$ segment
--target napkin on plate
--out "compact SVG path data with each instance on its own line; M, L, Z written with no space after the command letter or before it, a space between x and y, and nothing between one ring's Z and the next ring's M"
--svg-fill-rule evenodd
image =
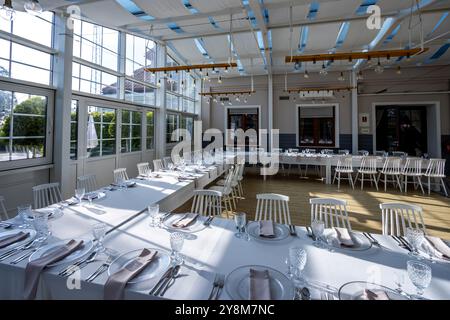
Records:
M0 249L3 248L20 241L28 237L30 233L26 233L21 231L19 232L5 237L0 240Z
M442 239L432 236L426 236L426 238L429 244L434 248L441 254L443 258L448 259L450 259L450 247L448 247Z
M249 295L249 300L271 300L270 283L270 278L268 270L257 270L250 268L250 273L249 280L250 278Z
M172 224L173 227L178 228L183 228L187 227L193 223L195 222L199 215L195 213L187 213L189 214L185 214L184 216L173 223Z
M28 263L25 270L24 293L24 299L34 299L36 295L37 288L40 275L43 269L48 265L54 263L63 259L69 255L83 246L83 240L78 241L74 240L70 240L67 244L61 246L54 251Z
M353 247L355 244L352 239L349 231L347 230L349 229L336 227L333 229L335 229L337 240L339 241L340 245L347 247Z
M274 225L273 221L269 220L263 220L259 221L259 236L261 237L272 238L276 237L275 232Z
M104 300L116 300L123 299L124 289L127 283L139 274L146 266L152 262L156 255L158 251L151 251L147 249L143 249L141 254L123 268L111 275L109 277L105 284L104 289Z
M386 292L381 290L373 290L365 289L364 292L364 297L368 300L390 300L390 299Z

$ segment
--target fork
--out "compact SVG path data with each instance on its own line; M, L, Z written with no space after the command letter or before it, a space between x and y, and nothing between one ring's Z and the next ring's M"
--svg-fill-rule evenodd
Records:
M216 274L215 285L216 290L214 295L208 299L211 300L218 300L219 297L222 290L224 286L225 279L225 275L221 274ZM214 287L213 290L214 292Z
M98 254L98 251L94 251L87 257L88 258L82 259L68 266L58 273L58 275L63 276L69 276L75 272L77 268L77 267L81 269L82 268L95 260Z
M96 279L96 278L107 270L111 264L113 259L112 256L108 256L108 258L96 271L86 278L87 283L88 282L91 282Z
M31 242L25 245L20 246L9 250L10 251L7 251L0 256L0 261L2 261L20 252L31 248L38 242L40 242L36 239Z
M210 294L208 298L208 300L211 300L215 291L218 286L219 282L218 283L219 278L219 274L216 273L215 276L212 289L211 290Z

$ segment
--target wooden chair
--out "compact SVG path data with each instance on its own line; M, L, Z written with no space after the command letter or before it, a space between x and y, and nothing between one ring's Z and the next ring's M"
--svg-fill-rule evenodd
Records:
M5 197L0 195L0 210L1 208L0 215L0 219L3 220L7 220L8 218L7 211L5 205Z
M315 220L321 220L325 223L325 228L329 228L338 227L346 228L351 231L351 225L348 216L346 204L348 203L344 200L331 198L310 198L311 212L311 222Z
M126 168L120 168L113 170L114 181L116 182L120 179L127 180L129 180L129 178L126 171Z
M408 227L413 228L417 228L423 230L426 234L426 228L423 220L422 211L423 211L420 206L402 203L383 203L379 205L382 212L382 234L385 235L404 236Z
M81 176L77 178L77 188L84 188L86 193L91 192L92 192L98 189L97 181L96 178L95 174L88 174L90 175Z
M391 183L396 184L402 192L401 177L401 163L402 159L398 157L387 157L383 165L383 167L379 172L377 180L378 182L380 181L384 182L384 187L385 193L387 190L387 183ZM393 179L389 179L389 177L392 178ZM380 178L383 176L383 179Z
M368 179L365 180L369 181L375 184L377 191L378 189L378 183L376 175L378 173L376 168L377 164L377 160L378 160L376 156L363 156L360 167L358 168L356 177L355 181L357 181L359 176L360 175L361 175L360 179L361 183L361 190L363 190L364 182L364 175L368 176Z
M137 166L139 176L146 176L147 174L147 173L151 172L150 166L148 162L141 162L143 163L138 163Z
M414 183L415 188L419 185L423 194L424 194L424 191L421 180L422 172L422 159L420 158L414 158L410 157L408 158L407 158L404 166L401 173L404 180L404 190L405 194L407 191L407 187L408 183ZM408 181L408 177L412 177L412 181Z
M191 210L192 213L196 213L205 216L220 216L222 213L222 196L221 192L213 190L195 190Z
M160 171L164 169L164 167L163 163L161 159L156 159L154 160L153 161L153 167L154 171Z
M255 221L266 220L270 220L275 223L279 223L289 225L291 224L291 220L289 208L289 197L284 195L270 193L268 194L256 194L257 204L255 216Z
M339 157L334 176L332 184L337 178L338 184L338 189L340 189L341 174L347 174L347 178L349 182L353 189L354 189L354 184L352 176L353 172L353 160L351 156L344 156L344 155Z
M442 187L446 196L448 197L448 192L445 185L444 178L446 177L445 172L445 164L446 160L444 159L430 159L429 162L428 166L424 175L424 176L428 178L428 193L430 196L431 188L431 178L438 179L439 181L438 185Z
M62 202L62 197L60 192L59 183L51 183L47 184L43 184L32 187L33 197L34 209L37 209L49 206L55 203Z

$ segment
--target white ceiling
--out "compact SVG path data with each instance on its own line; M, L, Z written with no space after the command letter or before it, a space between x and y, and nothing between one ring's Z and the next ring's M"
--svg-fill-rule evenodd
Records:
M357 51L365 49L379 35L380 30L369 30L366 26L366 21L355 13L364 0L315 0L319 7L316 17L312 19L307 18L312 0L298 0L294 1L280 0L249 0L251 7L245 6L242 0L189 0L192 9L186 8L183 0L130 0L148 15L154 17L154 21L146 21L130 13L120 3L125 0L39 0L46 9L57 9L64 10L64 6L79 4L83 17L104 25L149 35L152 25L152 36L161 41L165 41L189 63L226 62L229 57L229 40L230 12L233 12L233 43L235 51L247 74L266 74L269 69L274 73L294 72L294 65L284 63L285 56L290 54L290 48L296 55L300 38L301 28L308 28L308 39L303 53L325 53L331 50L342 51ZM425 45L431 49L426 53L397 63L395 58L382 63L391 64L399 63L403 65L438 64L450 64L450 49L438 59L429 60L441 47L450 42L450 34L433 39L450 30L450 13L442 22L439 27L433 30L443 15L450 10L450 0L431 0L421 15L425 40L431 40ZM377 0L383 14L393 18L394 24L372 49L403 48L407 45L410 37L415 46L419 45L420 33L419 16L415 15L411 21L409 14L412 0ZM254 33L251 32L248 16L249 9L253 11L266 9L269 17L268 24L263 20L255 19L254 32L266 29L271 31L272 45L270 68L265 64ZM338 34L341 24L348 21L349 25L348 34L339 48L335 48ZM195 38L202 39L210 60L203 56L195 44ZM354 63L334 63L328 67L332 70L350 69ZM386 38L399 23L401 27L391 41L383 43ZM291 38L289 19L289 8L292 4L293 25ZM176 32L169 27L169 23L174 23L181 28L181 32ZM321 69L321 64L306 66L312 71ZM411 32L407 26L411 23L414 27ZM15 5L20 6L20 1L14 1ZM238 75L236 69L230 75ZM297 26L306 22L307 26Z

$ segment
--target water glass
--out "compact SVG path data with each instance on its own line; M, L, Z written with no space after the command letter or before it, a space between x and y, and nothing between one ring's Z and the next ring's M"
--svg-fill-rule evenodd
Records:
M174 164L171 162L169 162L168 164L168 168L171 172L174 168Z
M157 204L155 205L149 205L148 208L148 212L150 219L150 226L153 227L158 226L159 223L156 221L158 217L159 211L159 205Z
M83 197L84 197L85 193L85 188L79 188L75 189L75 196L77 199L79 204L81 205Z
M180 265L185 261L180 253L181 249L182 250L184 242L184 238L185 238L184 234L179 232L175 232L170 234L170 243L172 251L171 252L171 258L172 262L176 265Z
M307 260L307 254L305 250L299 247L290 247L289 250L289 273L294 281L299 281L303 283L304 283L303 271L305 267Z
M411 245L413 247L413 251L409 252L408 254L418 259L422 259L419 253L419 249L424 241L425 239L424 233L421 229L413 228L406 228L406 230L405 235L407 240Z
M408 276L410 280L416 288L417 292L413 297L417 299L423 299L423 295L426 288L430 285L432 277L432 272L431 268L427 265L423 263L416 260L411 260L407 262L407 270Z
M20 218L22 222L19 228L29 228L31 227L30 222L30 218L32 214L32 212L31 205L27 205L29 204L25 205L18 206L18 215Z
M312 231L315 238L315 240L314 245L319 248L325 248L325 246L322 242L322 237L324 232L325 226L324 222L321 220L316 220L318 219L314 220L313 220L311 224Z
M104 252L106 249L103 244L103 240L106 234L107 229L107 225L104 223L98 223L93 226L92 233L95 241L97 242L95 250L98 252Z
M240 212L238 212L234 215L234 219L238 232L234 235L238 238L244 238L243 228L246 226L247 219L246 218L246 213Z
M46 240L51 233L48 221L48 213L46 212L33 211L33 225L37 233L37 240L42 242L42 241Z

